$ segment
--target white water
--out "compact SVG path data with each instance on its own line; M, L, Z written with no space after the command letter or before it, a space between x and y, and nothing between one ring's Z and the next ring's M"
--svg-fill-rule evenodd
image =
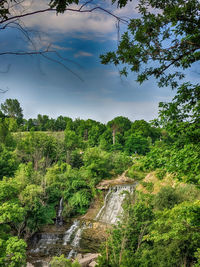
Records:
M61 198L59 203L59 207L57 216L56 220L56 224L62 226L63 224L62 216L63 206L63 198Z
M76 256L80 248L80 242L82 233L89 225L86 228L86 225L75 219L71 226L64 234L59 232L60 233L45 233L41 234L36 238L34 248L30 252L34 254L41 253L44 255L52 256L52 244L54 249L53 252L54 254L57 247L58 250L57 253L63 249L65 252L65 246L70 246L71 250L67 256L68 260L69 259ZM111 224L116 224L119 220L123 210L122 208L122 204L126 196L125 191L131 193L134 191L135 185L118 185L110 187L106 195L104 200L104 204L98 213L95 219L100 222ZM57 222L59 225L62 221L63 199L61 199L59 205L57 216ZM39 266L39 261L38 260L38 265L33 266ZM45 265L40 265L41 266L47 266Z
M110 187L108 193L106 194L103 207L101 208L95 219L96 220L104 223L111 224L116 224L119 219L120 215L121 215L123 210L122 207L123 200L124 200L126 195L125 191L126 192L132 193L134 191L135 185L115 185L117 186Z
M65 233L63 240L63 245L67 245L70 241L72 236L77 229L79 227L80 223L79 221L75 220L73 224L71 226Z
M47 254L48 254L49 250L49 245L55 245L59 239L59 235L58 234L54 234L45 233L41 234L38 243L36 240L35 242L37 247L35 249L31 249L30 253L42 253L40 252Z
M75 257L77 253L77 249L79 248L80 244L81 236L84 229L86 229L86 227L83 223L82 227L81 225L76 232L76 233L73 240L72 239L71 246L72 248L70 252L69 253L67 258L70 259L71 257Z

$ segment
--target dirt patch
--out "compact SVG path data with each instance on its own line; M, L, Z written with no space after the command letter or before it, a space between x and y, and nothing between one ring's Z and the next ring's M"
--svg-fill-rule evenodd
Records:
M129 178L126 176L126 172L122 173L124 174L119 175L116 179L110 180L104 180L100 182L97 186L97 189L104 190L108 190L110 186L118 185L127 184L131 184L135 182L133 179Z
M183 183L181 183L174 178L172 174L166 174L164 178L161 180L159 180L156 176L156 172L152 172L147 175L146 176L143 180L136 188L137 191L142 191L143 193L147 193L156 194L159 192L162 187L169 186L174 187L183 185ZM152 184L152 189L150 192L148 189L148 185ZM146 186L143 185L145 184Z

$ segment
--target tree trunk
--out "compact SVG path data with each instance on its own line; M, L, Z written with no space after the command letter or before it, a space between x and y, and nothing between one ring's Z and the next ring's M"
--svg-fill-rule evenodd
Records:
M113 138L113 146L115 144L115 140L116 132L116 128L114 126L113 130L113 134L112 132Z

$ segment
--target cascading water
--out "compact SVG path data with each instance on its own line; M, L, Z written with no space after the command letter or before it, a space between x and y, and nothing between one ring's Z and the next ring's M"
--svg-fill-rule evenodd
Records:
M82 232L85 228L86 230L86 228L85 224L82 225L77 227L74 231L75 232L76 230L76 233L70 245L71 245L72 248L67 257L69 259L76 256L77 252L78 247L79 249L80 243Z
M60 239L62 236L62 234L56 233L43 233L41 234L36 234L32 241L32 246L33 248L29 251L33 254L39 254L46 255L50 254L53 247L57 245L60 241Z
M59 203L59 207L56 219L56 225L62 226L63 224L62 214L63 208L63 198L61 198Z
M76 254L84 248L84 251L87 247L87 241L85 245L84 234L82 238L83 231L87 228L91 228L91 223L87 223L87 227L85 222L75 219L70 227L66 229L63 225L62 213L63 209L63 198L61 198L59 204L56 221L56 225L60 225L60 227L53 226L53 230L43 233L37 233L32 240L31 249L29 250L31 262L36 266L39 266L39 262L43 262L41 266L49 266L44 264L44 260L54 256L63 254L69 259L76 256ZM96 221L108 224L116 224L119 218L122 213L122 204L126 196L125 192L133 193L136 183L131 185L121 185L111 186L108 191L106 195L104 200L104 204L98 213L95 219ZM84 247L79 248L82 241ZM89 244L91 241L91 236L89 236Z
M100 210L95 219L97 221L109 224L116 224L119 219L120 215L121 215L123 210L122 207L123 200L124 200L126 195L125 193L126 191L130 193L132 193L134 190L135 186L134 184L132 185L117 185L109 188L109 190L105 197L104 204L102 208Z
M66 231L63 239L63 245L65 245L69 244L72 236L75 232L79 226L80 225L80 221L76 220L75 220L71 227Z

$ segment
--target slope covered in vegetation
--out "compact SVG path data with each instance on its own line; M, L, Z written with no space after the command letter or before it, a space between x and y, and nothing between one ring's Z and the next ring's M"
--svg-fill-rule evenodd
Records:
M26 127L29 121L6 115L2 113L0 121L0 203L0 266L23 266L26 260L26 241L44 225L55 223L60 199L64 200L63 220L86 212L91 202L98 193L96 186L102 179L111 179L127 170L127 176L137 180L145 190L138 190L133 197L130 197L125 205L124 220L118 226L113 229L111 237L107 240L106 251L102 251L102 257L99 261L100 266L185 266L198 265L200 241L199 227L200 223L199 183L200 152L198 143L199 133L198 129L193 128L186 131L184 123L180 124L178 134L170 127L161 128L143 120L131 122L128 118L118 117L107 123L106 125L92 120L71 119L61 116L55 120L50 119L46 116L39 116L32 127ZM143 179L150 171L155 171L158 181ZM50 121L59 127L53 130L47 127ZM164 183L166 175L170 175L172 183ZM186 186L181 187L173 186L181 183ZM154 193L154 188L160 184L159 189ZM38 120L45 117L45 121ZM180 131L181 126L184 130Z

